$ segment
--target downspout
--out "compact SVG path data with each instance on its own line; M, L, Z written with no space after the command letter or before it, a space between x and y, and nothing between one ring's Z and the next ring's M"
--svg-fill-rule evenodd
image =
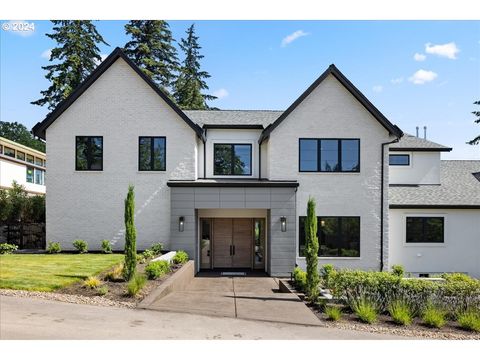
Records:
M203 177L205 180L206 176L206 149L207 133L207 129L204 129L204 136L203 145L204 143L203 154L204 158L203 159L203 167L204 175Z
M388 145L399 142L400 138L396 138L394 141L386 142L381 144L381 196L380 229L381 231L380 236L380 271L384 271L384 168L385 158L384 160L385 150L385 146Z
M261 142L259 145L259 172L258 179L261 180Z

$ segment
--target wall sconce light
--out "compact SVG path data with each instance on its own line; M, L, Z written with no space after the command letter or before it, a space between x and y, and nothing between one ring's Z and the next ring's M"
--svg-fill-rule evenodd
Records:
M281 226L281 230L282 232L286 232L287 228L286 230L287 223L286 225L286 218L287 217L283 216L280 218Z
M179 218L179 232L183 232L184 230L184 222L185 224L184 217L182 216L180 217Z

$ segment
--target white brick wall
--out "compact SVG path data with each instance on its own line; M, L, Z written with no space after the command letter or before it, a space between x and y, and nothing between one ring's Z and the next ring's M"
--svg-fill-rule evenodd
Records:
M47 191L47 241L59 241L65 249L72 248L71 243L77 237L88 241L91 249L98 249L102 239L115 240L114 249L123 249L123 226L124 201L129 183L135 185L136 203L137 247L142 250L155 242L163 242L168 248L170 235L170 192L166 184L167 179L196 179L196 133L120 58L48 128L46 133L48 165ZM103 172L75 172L75 135L99 135L104 136ZM167 158L165 172L138 172L138 136L166 136Z
M316 212L318 216L361 216L361 256L355 259L321 258L320 264L331 263L337 266L370 269L378 269L380 260L380 201L381 143L391 140L386 129L330 74L272 133L269 140L269 170L271 179L297 179L300 184L297 194L297 216L306 216L306 206L309 195L315 197L317 205ZM302 173L298 172L299 160L299 146L298 139L303 137L316 138L360 138L360 173ZM385 187L385 244L387 243L388 225L387 208L388 210L387 187ZM385 170L385 179L388 179L387 154L384 158ZM304 266L304 258L297 258L297 263ZM297 244L296 249L298 256L298 227L296 237ZM387 256L387 248L383 253Z

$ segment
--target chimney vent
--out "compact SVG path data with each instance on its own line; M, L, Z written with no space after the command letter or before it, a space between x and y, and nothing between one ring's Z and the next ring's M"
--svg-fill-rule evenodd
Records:
M416 137L419 137L419 126L416 126Z
M427 128L428 127L424 126L424 139L427 139Z

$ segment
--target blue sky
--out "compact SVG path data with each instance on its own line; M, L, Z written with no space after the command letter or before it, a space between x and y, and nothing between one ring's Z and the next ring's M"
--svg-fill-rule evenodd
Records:
M480 126L473 124L474 100L480 100L480 22L468 21L195 21L204 56L202 67L213 76L208 82L212 93L219 95L219 99L210 104L223 109L285 109L333 62L387 117L406 132L415 133L415 126L428 126L428 139L453 147L453 151L442 156L446 159L480 159L480 146L469 146L464 143L480 132ZM47 114L47 109L29 104L49 85L40 66L47 64L46 51L56 45L44 35L52 30L49 21L34 21L35 32L22 33L0 30L0 59L1 121L19 121L30 128ZM117 46L123 46L128 39L124 33L124 21L103 21L96 21L97 28L111 47L101 46L101 52L106 55ZM175 39L179 40L192 21L169 21Z

